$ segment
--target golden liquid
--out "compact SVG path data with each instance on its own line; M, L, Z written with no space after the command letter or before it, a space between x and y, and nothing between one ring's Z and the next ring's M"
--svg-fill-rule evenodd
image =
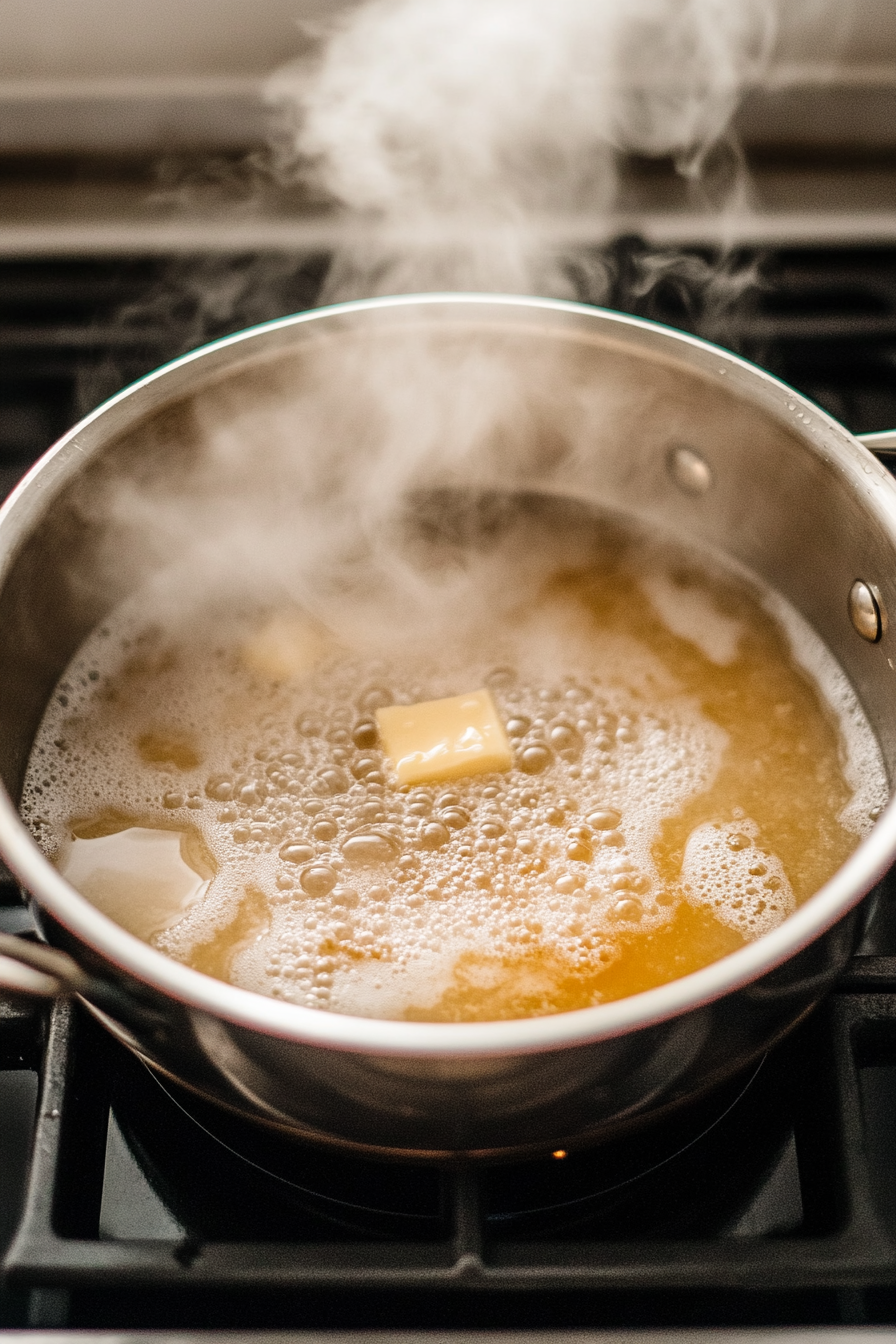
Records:
M148 940L199 971L287 1000L338 1011L432 1021L496 1020L569 1011L638 993L721 959L777 923L818 889L851 853L885 795L882 767L868 727L854 724L852 741L814 679L795 661L787 634L754 589L674 551L642 563L636 547L616 544L553 576L465 644L371 661L314 633L302 654L301 621L281 612L210 633L207 624L176 640L124 621L89 642L62 682L35 744L23 801L23 815L64 871L79 842L137 826L180 832L183 863L211 881L199 901L169 914ZM511 771L400 790L371 727L376 705L463 693L488 684L516 754ZM122 871L113 916L127 927L146 929L146 914L126 915L130 876ZM535 742L548 748L545 768L527 774L521 753ZM650 592L673 594L678 616Z

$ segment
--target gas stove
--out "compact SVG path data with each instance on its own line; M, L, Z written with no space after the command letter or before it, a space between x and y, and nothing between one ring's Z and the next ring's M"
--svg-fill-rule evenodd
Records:
M7 1244L0 1324L53 1330L262 1331L551 1331L896 1325L896 874L872 897L865 941L828 1001L755 1068L665 1122L591 1152L485 1169L380 1164L309 1148L220 1111L147 1070L73 1004L47 1010L0 1000L0 1237ZM78 415L126 382L201 340L313 304L328 259L320 252L0 261L0 485L6 488ZM610 277L609 304L720 339L794 384L859 433L896 427L896 250L777 248L728 258L731 276L750 273L754 282L710 295L703 281L711 252L648 253L642 240L629 236L606 250L600 274ZM26 931L29 918L10 880L0 885L0 929ZM663 278L642 294L647 264Z

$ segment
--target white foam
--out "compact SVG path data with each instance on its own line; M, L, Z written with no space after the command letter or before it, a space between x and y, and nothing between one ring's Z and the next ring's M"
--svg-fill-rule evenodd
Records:
M708 906L722 922L736 929L749 941L778 926L796 908L794 894L781 860L758 843L759 828L751 819L745 818L722 824L704 824L694 830L688 838L682 869L682 881L687 897L692 904Z
M808 675L837 720L841 739L841 768L852 795L838 817L841 824L858 836L865 836L889 798L889 787L880 746L850 681L829 649L805 619L776 591L765 587L760 592L765 608L786 633L793 659Z
M167 665L158 646L142 635L140 594L86 641L57 687L36 739L23 794L22 813L49 854L64 854L71 819L115 810L131 820L198 831L217 867L217 877L180 920L150 934L158 947L181 960L235 918L249 888L267 900L268 919L235 954L229 976L243 987L301 1003L369 1016L394 1016L432 1004L445 991L460 955L515 958L534 945L587 968L618 956L620 929L660 927L672 915L652 852L663 822L712 786L728 744L727 735L680 686L674 671L633 634L596 630L584 607L570 600L532 601L464 639L462 657L450 642L430 653L400 648L375 662L333 645L297 678L265 682L265 670L239 654L252 627L232 617L216 646L214 620L198 623L189 663ZM488 684L504 723L527 721L519 743L565 728L578 745L564 757L557 742L549 768L531 779L518 768L500 776L479 776L408 794L352 768L366 755L388 773L379 748L355 748L349 731L371 711L364 696L387 694L394 702L443 698ZM760 850L755 826L747 820L698 827L687 842L682 873L685 894L750 939L765 933L793 909L793 891L779 856ZM846 812L859 835L869 828L869 809L885 792L878 746L840 669L810 630L776 597L762 599L789 634L794 653L837 714L843 732L847 777L858 792ZM646 583L684 634L716 666L736 656L741 627L720 614L707 590L680 587L652 558ZM141 760L134 743L145 721L201 745L201 762L184 768ZM137 654L158 663L138 716L118 716L107 696ZM609 806L621 815L617 830L594 830L582 860L569 856L570 826ZM340 852L348 835L373 828L386 839L383 860L357 867ZM451 793L464 816L440 849L423 846L423 827L446 813L439 799ZM331 868L335 889L305 892L301 874L314 865ZM279 857L289 841L309 847L301 863ZM342 774L337 794L322 787L326 768ZM738 849L728 843L736 832L750 842ZM552 806L566 813L561 825L550 819Z
M690 796L712 784L727 738L678 687L666 666L631 635L603 634L597 668L593 630L572 602L535 607L502 636L497 631L461 661L447 655L432 665L380 664L379 675L399 698L438 698L486 681L497 663L515 662L518 676L512 686L492 689L505 720L520 715L533 723L578 723L581 751L568 761L557 755L543 775L478 776L428 791L435 817L440 794L454 793L471 820L443 850L421 852L415 838L422 819L407 815L410 796L356 782L324 805L341 837L353 828L352 810L382 800L384 821L395 829L415 866L406 882L392 863L356 870L338 859L338 841L317 845L318 857L339 864L339 882L356 892L356 904L339 910L328 897L310 900L298 887L298 871L277 858L281 841L313 822L302 810L317 771L331 761L332 744L295 734L295 685L261 691L252 726L225 732L217 706L233 692L233 678L247 675L244 664L206 662L200 676L160 670L153 690L168 728L205 744L202 765L183 771L138 762L131 736L103 712L103 695L138 646L138 602L87 641L63 680L68 689L50 705L39 736L24 800L25 813L50 850L64 841L69 816L89 810L90 795L129 816L161 816L160 799L176 791L183 801L165 816L199 829L220 871L205 901L155 937L156 945L181 960L235 916L245 888L262 889L270 899L271 929L235 957L230 976L246 988L365 1015L394 1015L432 1001L449 984L452 967L463 952L515 955L536 937L574 958L590 943L611 950L620 901L634 899L642 928L669 917L654 899L661 887L650 851L658 826ZM270 784L267 760L256 760L260 743L272 753L290 744L306 783L296 792L239 812L238 825L254 816L264 834L256 843L235 844L235 821L220 822L229 806L211 803L204 788L210 777ZM352 722L351 706L370 677L369 668L340 654L303 679L300 698L306 716L328 725ZM75 791L38 793L41 762L59 755L53 743L85 721L91 724L92 754L80 760ZM590 863L569 864L567 826L605 805L609 797L624 816L625 839L604 847L597 837ZM364 964L326 966L333 940L384 952ZM551 801L567 795L577 800L562 827L544 820ZM557 883L569 870L578 874L576 890L558 899ZM637 892L618 888L622 859ZM484 872L486 887L471 886L470 870ZM489 819L504 835L483 841ZM494 892L504 881L509 895L494 906ZM540 806L520 805L536 789ZM526 871L529 853L543 871ZM285 876L296 885L283 891L276 883ZM388 900L376 896L385 883Z

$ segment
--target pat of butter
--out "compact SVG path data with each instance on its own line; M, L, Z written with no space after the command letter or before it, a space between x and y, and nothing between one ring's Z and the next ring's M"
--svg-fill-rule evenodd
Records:
M489 691L483 689L463 695L405 706L393 706L377 710L376 715L384 748L394 765L400 784L411 784L447 780L467 775L508 770L512 763L510 747Z
M210 884L183 859L182 842L185 837L181 832L139 827L132 827L102 837L87 839L76 838L58 865L64 877L96 907L130 932L146 940L177 923L205 892Z
M332 641L321 627L299 613L284 612L272 615L244 644L242 650L243 661L251 671L276 681L286 681L304 675L331 649Z

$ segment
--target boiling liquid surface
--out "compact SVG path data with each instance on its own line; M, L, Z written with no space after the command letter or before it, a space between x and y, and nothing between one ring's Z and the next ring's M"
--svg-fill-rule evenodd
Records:
M775 927L824 883L851 853L887 798L878 746L842 674L822 646L780 600L671 546L661 550L617 537L552 573L462 638L377 656L345 646L294 608L209 615L186 635L147 626L137 599L90 637L57 687L33 749L23 796L22 813L48 855L107 913L169 955L213 976L302 1005L373 1017L452 1021L517 1018L582 1008L648 989L706 965ZM514 752L511 770L401 790L377 739L375 709L467 693L489 688ZM164 899L146 891L153 874L140 868L153 831L167 833Z

